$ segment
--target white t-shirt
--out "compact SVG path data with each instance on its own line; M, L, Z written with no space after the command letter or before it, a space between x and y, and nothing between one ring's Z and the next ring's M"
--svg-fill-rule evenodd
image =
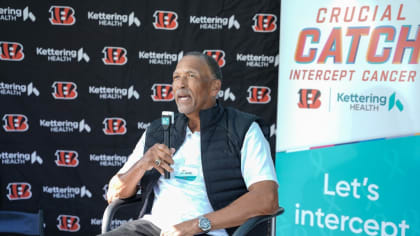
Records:
M214 211L207 196L206 191L201 162L201 151L200 132L194 132L193 134L187 126L186 138L184 142L173 157L174 163L171 167L175 170L171 174L171 179L166 179L162 177L158 180L158 184L154 188L155 198L151 214L143 217L149 220L162 229L164 229L187 220L193 219L210 212ZM257 123L253 122L248 131L247 131L241 151L241 171L247 188L257 182L267 180L277 181L275 170L271 157L270 149L269 145ZM145 142L145 132L142 136L135 149L127 161L118 173L123 173L130 169L136 162L142 158ZM210 235L227 235L226 231L223 229L209 232Z

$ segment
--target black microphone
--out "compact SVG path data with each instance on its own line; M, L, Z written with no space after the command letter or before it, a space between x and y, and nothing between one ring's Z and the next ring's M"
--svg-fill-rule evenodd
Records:
M162 111L162 116L161 123L163 128L164 136L164 143L169 149L170 147L170 127L174 122L174 112L168 111ZM164 170L164 178L166 179L170 179L170 172L169 172L166 170Z

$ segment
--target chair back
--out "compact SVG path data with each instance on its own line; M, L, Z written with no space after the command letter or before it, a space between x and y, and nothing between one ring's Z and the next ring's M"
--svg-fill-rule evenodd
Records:
M43 223L43 213L41 209L38 213L33 213L14 211L0 211L0 233L8 233L28 235L37 235L44 236Z

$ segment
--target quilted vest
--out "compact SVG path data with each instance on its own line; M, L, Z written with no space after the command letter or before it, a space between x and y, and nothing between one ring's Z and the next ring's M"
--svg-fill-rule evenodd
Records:
M200 111L201 155L204 179L208 197L212 206L215 211L225 207L245 193L247 189L241 173L241 148L246 134L252 122L257 122L260 126L267 138L268 133L268 129L260 118L254 115L237 110L233 108L225 108L219 104L209 109ZM140 217L147 213L151 212L154 196L153 187L161 176L157 170L153 169L146 172L141 181L142 205L143 206L140 212ZM170 129L170 142L172 147L178 150L185 140L186 130L188 123L188 118L183 114L179 113L175 115L174 124ZM157 119L151 123L147 130L145 144L145 152L156 143L163 143L163 129L161 125L161 119ZM230 236L236 228L230 228L227 230Z

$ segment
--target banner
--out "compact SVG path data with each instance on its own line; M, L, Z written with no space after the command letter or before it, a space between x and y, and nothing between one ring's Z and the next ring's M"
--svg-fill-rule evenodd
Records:
M420 204L418 200L420 193L418 186L420 163L420 136L409 137L358 143L350 145L341 145L333 147L289 153L277 153L276 166L278 177L280 181L279 194L279 204L285 208L285 213L277 219L277 236L346 235L411 236L420 235Z
M280 57L277 125L278 123L277 151L312 147L370 139L413 134L420 131L420 100L419 96L420 86L420 17L418 13L420 1L339 1L323 0L321 1L282 1L280 47Z
M1 0L0 8L0 210L36 212L40 209L44 210L46 235L97 235L100 231L102 215L107 204L106 197L109 180L126 161L143 133L153 120L161 117L162 110L177 111L172 86L172 74L178 61L187 51L198 51L211 56L218 62L223 74L222 88L218 95L221 104L261 116L270 127L270 142L273 152L275 141L275 124L278 65L279 17L280 1L272 0L259 2L251 1L188 1L107 1L27 1ZM140 206L123 210L123 214L117 214L112 223L112 228L138 216Z
M277 235L293 236L326 235L348 235L391 236L420 235L420 205L418 201L420 194L416 182L420 177L420 97L420 16L418 12L420 1L378 1L360 0L342 1L322 0L318 1L282 1L281 18L276 157L276 169L279 181L279 204L285 208L285 213L277 219Z

